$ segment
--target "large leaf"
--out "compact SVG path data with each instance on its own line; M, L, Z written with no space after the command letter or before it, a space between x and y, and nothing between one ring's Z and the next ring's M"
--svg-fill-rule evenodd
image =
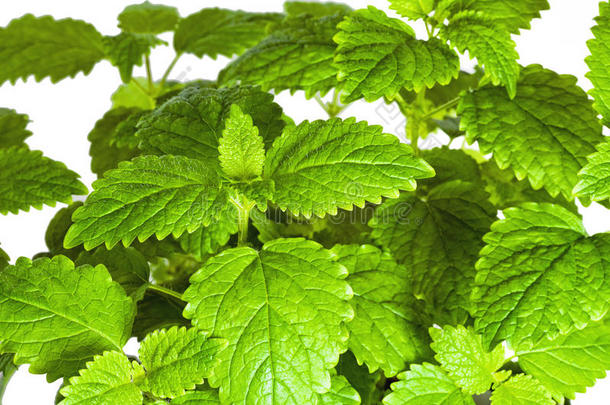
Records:
M18 113L14 110L6 108L0 108L0 148L7 148L13 146L19 146L23 144L26 138L28 138L33 133L25 128L29 121L29 117L27 115Z
M399 14L404 17L415 20L427 16L434 8L435 0L389 0L390 4L389 8L396 11Z
M106 52L111 63L119 69L121 78L124 83L128 83L132 77L132 71L134 66L142 66L143 62L143 57L150 54L151 48L160 44L165 43L154 36L147 34L141 34L127 33L123 32L115 36L109 36L104 38L104 44L106 48Z
M395 136L382 133L381 126L370 126L365 122L358 122L353 118L343 120L337 118L325 121L305 121L297 126L289 126L268 152L263 175L275 182L274 202L283 210L288 209L296 215L301 214L309 218L312 214L323 217L326 213L337 214L337 208L352 209L353 204L362 207L366 201L380 203L382 197L398 197L398 190L414 190L416 186L415 179L430 177L435 173L431 167L416 156L408 145L401 144Z
M332 260L332 255L315 242L298 239L278 239L264 245L261 251L243 247L226 250L205 262L204 267L192 276L191 285L183 295L188 304L183 315L192 320L193 325L215 337L227 338L229 346L219 354L220 362L209 379L211 386L220 386L220 401L243 404L259 401L271 404L295 404L316 403L317 395L331 389L330 369L337 363L340 353L347 349L348 332L343 324L353 317L353 311L346 301L352 296L352 291L343 279L347 274L346 269Z
M88 190L78 179L79 175L67 168L63 163L44 157L40 151L32 151L24 147L15 146L7 149L0 148L0 213L5 215L9 212L16 213L20 210L28 211L32 207L39 209L44 205L55 206L56 202L70 203L73 195L80 195L87 194Z
M24 81L32 74L38 82L47 76L54 83L66 77L74 77L78 72L89 73L97 62L104 58L105 53L101 34L91 25L83 21L70 19L55 20L52 16L35 17L29 13L19 18L12 20L7 27L0 29L0 58L3 62L0 68L0 84L6 81L14 83L21 77Z
M538 65L530 65L522 70L516 97L512 100L499 88L487 86L463 95L458 109L468 142L477 141L483 153L491 153L501 170L510 166L519 181L527 177L535 190L544 187L552 197L562 193L567 200L572 200L572 190L577 181L577 173L586 162L586 157L595 151L594 146L602 141L601 127L585 92L576 85L576 78L568 75L559 75Z
M144 3L128 5L118 16L119 26L123 31L128 32L144 34L158 34L167 31L173 30L180 18L179 14L176 8L171 6L156 4L152 4L147 1L142 2Z
M495 388L491 396L491 403L494 405L554 405L551 394L535 379L528 375L520 374L511 378L499 386Z
M15 265L5 268L0 274L0 351L15 353L15 364L31 364L29 370L33 373L47 373L47 378L50 382L61 377L73 375L94 355L107 350L121 350L129 337L133 318L133 304L119 285L113 282L105 266L83 266L75 268L73 263L64 256L56 256L52 259L43 258L32 261L25 258L18 259Z
M472 298L476 329L482 334L485 344L496 344L506 339L515 351L528 349L542 340L551 339L576 329L581 329L590 322L604 316L610 305L610 234L599 234L591 237L587 236L579 217L562 207L550 204L525 203L517 207L504 210L504 219L493 224L492 231L484 237L486 245L476 266L477 272Z
M597 152L591 155L587 158L588 162L578 174L579 180L574 188L573 193L586 203L593 201L603 201L610 198L610 138L606 138L603 142L597 145Z
M412 28L400 20L387 17L384 12L370 6L366 9L357 10L344 19L338 26L340 30L334 38L338 45L334 61L339 70L338 77L343 83L342 101L350 102L363 97L368 101L373 101L381 97L393 98L402 88L420 90L425 87L433 87L436 83L447 84L459 74L459 60L457 54L444 43L436 39L425 41L416 39Z
M186 231L192 232L201 226L207 225L217 218L220 207L227 202L226 193L220 192L219 177L201 161L178 156L144 156L120 164L119 168L106 172L105 177L92 183L94 190L89 196L83 206L76 210L73 216L74 223L67 233L64 244L67 249L83 243L86 249L91 249L103 243L110 249L120 240L127 246L135 239L142 241L155 234L159 240L171 234L177 237Z
M602 119L605 125L610 125L610 46L608 45L610 42L610 4L604 0L599 3L599 16L595 18L597 25L591 28L595 38L588 41L587 45L591 53L585 60L590 70L586 75L593 85L591 92L595 100L594 107L602 116Z

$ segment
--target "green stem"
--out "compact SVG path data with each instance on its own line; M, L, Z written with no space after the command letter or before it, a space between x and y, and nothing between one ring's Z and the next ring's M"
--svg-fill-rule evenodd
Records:
M150 63L150 59L148 55L146 55L145 60L146 68L148 83L149 91L149 95L152 94L153 88L153 82L151 65Z
M177 299L181 301L183 301L182 294L179 293L175 291L159 285L155 284L148 284L148 289Z
M458 97L457 97L445 103L430 111L426 112L426 114L421 118L425 119L429 118L437 113L451 108L456 106L459 102L460 98Z
M231 202L237 207L238 211L238 246L246 246L248 243L248 233L249 221L250 213L255 204L253 201L249 201L246 197L239 196L236 198L231 198Z
M168 66L161 79L159 87L162 89L169 75L179 59L181 57L182 53L177 53L173 60L171 62L169 66Z

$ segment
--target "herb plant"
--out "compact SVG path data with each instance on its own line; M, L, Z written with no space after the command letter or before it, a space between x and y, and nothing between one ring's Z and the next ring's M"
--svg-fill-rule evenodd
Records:
M536 65L519 66L513 36L549 7L546 0L389 0L399 19L373 7L357 10L338 3L287 1L284 13L254 13L209 7L184 18L172 7L147 3L130 5L117 17L121 34L106 37L85 21L24 15L0 30L0 82L49 78L54 82L89 71L104 58L117 67L123 84L112 96L113 105L89 133L92 172L98 174L91 193L65 165L28 148L28 116L7 108L0 109L0 212L5 215L60 202L70 204L58 211L45 232L48 251L10 263L7 253L0 251L0 394L18 365L64 383L57 396L58 404L473 404L476 397L490 391L492 405L564 403L595 383L610 366L610 234L587 235L575 202L608 204L610 196L610 143L601 133L610 120L610 3L602 0L588 56L593 102L573 78ZM396 103L406 118L407 143L362 120L337 117L349 103L359 100ZM182 54L234 57L215 80L169 81L171 69ZM284 113L269 91L302 91L328 111L329 119L296 123ZM169 45L157 35L172 30L176 56L159 81L152 78L149 57L154 47ZM463 147L423 149L420 141L438 130L465 141ZM461 71L459 54L467 51L479 64L474 72ZM122 353L130 336L140 340L138 357ZM425 24L427 38L417 38L412 24ZM148 77L133 77L133 67L145 64ZM73 195L87 195L84 202L72 202Z

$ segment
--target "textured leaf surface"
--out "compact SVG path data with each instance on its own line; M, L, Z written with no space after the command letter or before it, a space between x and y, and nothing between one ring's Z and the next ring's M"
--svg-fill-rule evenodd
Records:
M219 207L226 202L226 194L220 192L218 176L208 168L201 161L178 156L145 156L120 164L119 168L106 172L105 177L92 183L94 190L87 199L84 205L74 212L73 219L74 223L68 232L64 243L65 247L69 248L83 243L87 250L104 243L110 249L120 240L127 246L137 237L140 242L155 234L159 240L171 234L177 237L185 231L193 231L200 226L207 225L218 216Z
M317 17L321 17L336 14L336 13L343 14L349 13L352 9L346 4L334 2L292 1L286 1L283 6L286 14L292 17L298 16L303 17L302 14L308 14Z
M6 252L0 248L0 270L7 266L8 266L10 258Z
M329 392L322 394L320 394L318 404L323 405L357 405L362 404L358 393L343 376L331 376L331 387Z
M219 74L219 82L229 84L239 81L245 84L258 84L265 90L273 89L277 92L288 89L292 92L303 89L307 98L313 97L318 91L323 96L331 89L337 87L337 69L333 64L333 57L336 47L333 37L337 31L336 25L343 19L343 13L318 18L312 16L304 15L287 18L259 43L252 47L231 63Z
M215 59L219 55L230 57L236 54L240 54L248 48L257 44L265 35L269 24L281 21L283 15L279 13L254 13L242 11L217 8L207 8L184 18L179 22L174 35L174 47L177 52L188 52L200 57L207 55Z
M134 66L142 66L144 55L149 55L152 47L164 43L153 35L144 34L124 33L124 32L114 36L104 37L104 43L107 55L113 65L118 67L123 82L128 83L132 77L132 71Z
M597 145L597 152L591 155L587 158L588 162L578 174L579 180L573 191L574 194L587 202L591 200L596 201L602 201L610 198L610 138L606 138L603 142Z
M29 370L33 373L47 373L47 380L52 381L60 377L74 375L93 355L108 350L121 350L129 337L133 318L133 308L132 303L120 286L112 281L109 272L102 266L83 266L76 268L70 260L62 256L57 256L52 259L43 258L32 261L25 258L18 259L16 265L5 268L0 274L0 329L1 351L15 353L15 364L31 364Z
M274 202L283 210L288 209L296 215L301 214L309 218L312 214L323 217L325 213L336 214L337 208L350 209L355 205L362 207L366 201L380 203L382 197L398 197L398 190L413 190L416 186L415 179L430 177L434 174L433 169L422 160L416 157L410 147L399 142L398 138L389 134L383 134L381 126L370 126L365 122L357 122L352 118L343 121L336 118L326 121L303 122L297 126L287 127L282 135L268 152L264 170L265 176L275 182Z
M38 82L47 76L54 83L66 77L74 77L79 71L87 74L92 70L93 66L105 56L102 35L91 25L83 21L70 19L56 20L49 16L37 17L27 14L17 19L13 19L8 25L0 30L0 58L3 62L0 68L0 83L7 81L14 83L21 77L24 81L32 74Z
M342 102L350 102L363 97L368 101L373 101L381 97L393 98L402 88L420 90L425 87L432 87L437 83L446 84L459 74L459 60L457 54L445 44L435 39L424 41L416 39L412 28L400 20L387 17L384 12L369 5L369 8L356 11L349 15L337 26L340 30L334 38L338 45L334 61L339 70L338 77L343 83Z
M594 146L603 141L600 124L585 92L577 86L575 76L559 75L538 65L530 65L522 70L516 97L511 101L501 89L489 86L464 95L461 100L458 109L468 142L477 141L483 153L491 153L501 170L510 166L519 180L527 177L535 190L544 187L552 197L562 193L568 200L572 200L572 190L577 181L577 173L586 162L586 157L595 151Z
M422 365L412 365L410 371L404 372L399 375L399 381L392 384L392 392L382 400L385 405L402 405L406 404L413 405L447 404L456 405L475 405L472 397L462 392L450 378L437 366L425 363Z
M59 210L51 220L45 233L45 242L49 252L53 256L61 254L69 258L74 261L78 256L82 250L81 248L65 249L63 246L65 235L72 223L71 217L74 211L84 203L80 202L75 202L70 205Z
M462 0L454 4L460 4L462 9L467 9L481 12L489 18L493 20L493 24L512 33L519 33L519 29L530 29L530 20L540 17L540 11L549 9L549 5L547 0Z
M487 200L487 194L476 184L456 180L439 185L432 189L424 200L409 194L403 194L399 199L387 201L376 210L375 217L368 223L373 229L371 236L379 244L390 251L397 260L413 273L414 294L425 301L427 310L438 324L451 324L462 323L467 319L470 305L469 298L474 278L474 264L483 245L481 238L488 230L496 215L496 211Z
M314 242L301 239L278 239L264 245L260 252L245 247L226 250L206 262L203 268L191 277L191 285L183 296L188 303L184 314L198 328L214 336L228 339L230 345L219 354L220 362L210 378L211 386L220 386L220 401L243 404L259 401L271 404L296 404L315 403L318 394L331 389L331 379L328 370L336 364L340 353L346 350L348 334L343 323L353 318L353 311L346 301L352 296L351 289L343 279L347 274L345 268L332 260L330 253Z
M493 224L491 232L483 237L486 245L476 266L477 272L472 296L475 327L483 336L485 344L496 344L506 339L515 350L528 349L541 340L556 338L560 333L565 334L576 328L581 329L591 321L600 319L608 311L610 296L610 234L599 234L587 237L580 218L560 206L548 204L525 203L518 207L504 210L504 219Z
M65 398L59 405L111 404L118 403L128 405L142 405L143 398L142 393L134 381L142 372L141 367L134 367L123 353L115 352L107 352L102 356L96 356L94 361L87 363L87 368L80 371L80 375L70 378L70 385L64 386L60 391Z
M221 339L209 339L195 328L190 329L174 327L168 330L156 331L146 337L142 342L139 351L139 356L146 373L146 377L141 386L142 390L149 392L158 397L171 398L184 394L185 390L194 389L197 384L201 384L204 378L208 377L211 369L217 361L216 355L225 347L227 342Z
M12 146L19 146L23 144L26 138L32 135L31 131L27 130L26 127L29 122L29 118L27 115L18 113L14 110L6 108L0 108L0 148L8 148Z
M32 151L24 147L13 147L5 149L0 148L0 214L16 213L20 210L28 211L32 207L39 209L44 205L55 206L56 202L70 203L73 195L80 195L87 194L88 190L78 179L79 175L68 169L63 163L44 157L40 151Z
M412 293L411 277L407 269L398 265L390 255L371 245L337 245L332 250L337 256L337 260L348 269L349 275L347 281L354 291L354 296L350 303L354 307L355 317L347 326L350 332L349 347L360 363L365 362L372 373L380 367L388 377L396 375L410 364L429 356L427 331L420 325L414 304L415 298Z
M520 374L511 378L494 389L491 398L492 405L551 405L555 404L550 393L535 379L528 375Z
M594 88L590 91L595 100L594 107L602 116L602 120L606 126L610 124L610 37L610 4L604 0L599 3L599 15L595 19L597 24L592 29L595 38L588 41L587 45L591 53L585 60L590 70L586 76L592 83Z
M500 84L506 87L509 98L513 98L517 91L517 83L520 68L517 62L519 56L515 49L515 44L512 40L509 33L496 26L494 22L483 15L472 11L465 11L451 18L450 24L442 28L439 35L448 41L462 53L468 51L471 57L476 57L480 65L482 65L494 84Z
M126 7L118 16L119 26L123 31L128 32L146 34L156 34L173 30L175 26L180 18L179 14L176 8L171 6L155 4L146 1L139 4L133 4Z
M171 405L220 405L220 401L218 397L218 391L210 389L203 391L196 391L188 392L181 396L176 398L171 401Z
M416 19L422 18L430 13L434 8L435 0L389 0L390 4L389 8L396 11L399 14L404 17L415 20Z

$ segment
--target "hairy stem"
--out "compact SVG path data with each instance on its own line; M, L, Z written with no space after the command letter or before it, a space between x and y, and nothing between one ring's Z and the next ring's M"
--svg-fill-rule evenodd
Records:
M173 69L180 57L181 57L182 53L177 53L176 55L167 68L162 77L159 86L162 89L169 75Z
M181 301L183 301L182 296L183 295L175 291L159 285L153 284L148 284L148 289L177 299Z

